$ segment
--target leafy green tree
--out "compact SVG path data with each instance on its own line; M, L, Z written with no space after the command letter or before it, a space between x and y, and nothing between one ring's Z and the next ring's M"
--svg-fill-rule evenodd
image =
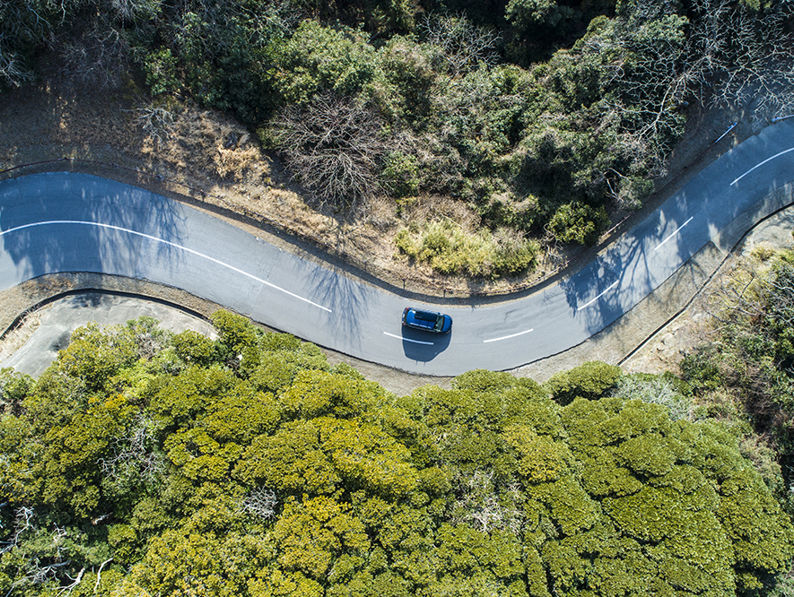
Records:
M598 361L590 361L570 370L556 374L547 381L545 386L549 391L553 399L563 405L567 404L578 397L594 400L606 395L607 391L614 387L622 375L619 367Z
M101 330L97 324L90 324L76 330L68 347L59 353L57 363L64 374L84 382L88 390L98 390L115 374L123 368L131 365L138 357L137 344L134 337L120 328L109 333Z
M5 414L19 415L22 407L22 401L30 392L35 382L30 376L17 372L10 368L4 368L0 370L0 415Z
M355 568L363 563L363 557L369 547L369 540L360 521L349 514L346 506L326 497L319 497L308 500L288 503L282 516L274 528L274 537L278 550L278 562L284 570L298 571L315 580L325 580L338 561L343 566Z
M278 69L275 74L276 86L284 100L292 104L305 105L315 96L324 92L333 91L342 96L356 94L371 82L377 73L374 48L367 43L366 37L352 29L332 29L312 20L305 20L279 51Z
M214 326L218 331L221 342L237 353L242 353L245 349L250 348L255 346L262 335L262 333L253 325L251 321L244 317L225 310L219 310L212 314L211 319Z
M585 245L591 245L595 243L600 235L610 222L605 209L601 207L597 209L583 203L575 202L562 205L555 211L548 224L549 229L556 239L564 243L575 243Z
M177 356L184 361L189 363L194 362L200 365L207 365L213 359L213 342L201 334L192 330L188 330L176 335L175 335L172 342Z
M434 68L432 49L407 37L395 36L377 52L377 64L384 75L374 83L371 91L373 98L386 114L399 121L404 120L414 127L421 128L432 116L433 89L436 82L437 74Z
M441 572L438 579L428 587L427 594L482 594L488 592L499 595L524 596L529 595L523 580L524 570L522 559L522 548L516 536L510 533L499 531L489 534L481 533L465 525L455 526L443 524L437 532L439 568Z
M361 489L371 493L396 496L403 495L416 486L416 474L409 462L409 453L405 448L376 427L332 418L320 418L307 421L298 421L285 424L275 435L255 438L235 473L249 485L260 484L297 495L308 494L333 494L342 487L350 491Z
M175 529L166 531L151 540L143 558L118 585L111 594L162 594L167 595L190 594L210 594L229 597L249 594L248 585L250 580L259 576L273 556L271 545L258 537L234 531L220 534L209 532L200 533L186 529Z
M528 30L540 24L545 24L551 26L557 25L564 17L566 12L573 10L566 6L559 6L555 0L511 0L506 4L505 11L505 16L512 24L521 30Z
M143 67L146 75L146 82L153 96L178 92L180 85L177 72L178 61L169 48L164 48L149 53L144 61Z
M244 2L233 2L226 0L213 0L208 2L189 2L184 11L174 12L166 22L161 35L169 47L155 52L146 60L145 67L157 84L166 89L172 84L173 60L169 57L172 53L179 61L180 73L186 86L201 103L211 107L235 112L244 122L251 124L263 121L277 105L278 96L272 84L272 71L276 68L278 49L285 40L287 28L277 3L271 4L248 0Z
M717 421L670 417L670 400L654 397L668 390L636 376L624 383L617 368L596 362L562 374L545 386L504 373L473 370L453 380L449 389L427 386L397 398L347 366L329 366L319 349L285 334L265 334L240 317L223 312L215 315L219 340L202 340L192 334L164 335L147 319L107 330L87 328L38 381L5 371L0 376L0 584L9 595L167 595L208 594L244 596L305 595L533 595L744 594L771 592L794 552L794 529L759 472L742 453L741 429ZM106 369L87 348L97 345L109 362ZM103 373L101 384L85 378L94 369Z

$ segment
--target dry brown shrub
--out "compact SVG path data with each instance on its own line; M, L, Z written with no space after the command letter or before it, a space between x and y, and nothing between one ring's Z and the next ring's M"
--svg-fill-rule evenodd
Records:
M281 154L295 181L312 194L319 205L329 205L337 209L353 209L363 200L370 199L380 191L378 170L381 158L391 148L382 132L383 123L377 111L355 99L327 94L315 97L307 106L289 105L277 115L273 122L273 134Z
M246 172L261 158L258 148L252 145L227 149L219 145L213 157L216 172L221 178L234 180L235 182L239 182L243 180Z

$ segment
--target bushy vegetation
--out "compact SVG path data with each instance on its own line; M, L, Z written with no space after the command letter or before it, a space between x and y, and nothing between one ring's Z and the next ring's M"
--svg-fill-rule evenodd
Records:
M714 307L716 340L697 347L688 354L682 364L684 376L702 402L706 403L716 416L738 416L747 420L772 449L783 472L784 482L777 490L788 503L789 510L794 509L791 499L792 467L794 460L794 314L794 253L790 251L772 252L756 252L756 261L750 260L732 272L730 281L717 296L720 300ZM764 449L762 444L755 451Z
M484 235L508 226L515 232L567 243L592 244L608 226L608 213L618 207L637 207L654 188L654 178L664 171L667 156L684 129L686 106L733 106L752 100L754 114L789 113L794 103L794 62L791 57L792 3L745 0L613 1L498 0L493 2L465 2L458 0L359 0L344 3L309 0L187 0L176 4L155 0L73 0L9 0L0 4L0 85L20 85L34 77L36 59L46 47L56 52L74 75L106 86L136 74L154 97L187 96L205 106L233 112L279 154L308 194L343 211L376 194L403 196L443 194L464 200L481 216ZM469 275L494 275L499 270L472 268Z
M503 373L472 371L456 378L450 390L427 385L404 397L393 396L346 365L330 366L318 348L283 334L264 334L241 317L220 311L213 319L221 337L213 342L195 333L165 334L145 319L112 329L83 328L38 381L5 369L0 386L0 590L7 595L350 595L647 595L759 595L773 589L776 576L787 570L794 547L792 525L751 463L741 455L738 437L721 422L671 418L668 407L649 398L655 393L652 378L623 383L618 369L592 362L543 386Z
M449 220L433 220L425 223L421 228L416 224L402 229L397 233L396 242L397 248L406 255L415 260L428 263L437 271L448 274L465 273L472 276L497 278L506 275L513 275L534 266L540 249L538 243L505 229L489 234L484 231L467 232L458 224Z

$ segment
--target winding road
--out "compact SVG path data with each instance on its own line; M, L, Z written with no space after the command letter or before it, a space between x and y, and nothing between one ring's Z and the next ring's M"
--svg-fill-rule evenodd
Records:
M456 375L476 367L504 371L571 348L614 322L643 299L710 242L728 252L738 236L758 220L792 201L794 174L794 119L773 124L731 150L697 174L676 194L580 270L556 284L522 298L494 303L459 306L418 302L345 276L345 272L310 262L275 247L222 220L146 190L86 174L51 172L0 181L0 291L47 273L94 272L138 278L173 286L226 306L261 323L346 354L410 372L431 375ZM450 313L454 319L453 333L440 337L401 328L400 315L408 304Z

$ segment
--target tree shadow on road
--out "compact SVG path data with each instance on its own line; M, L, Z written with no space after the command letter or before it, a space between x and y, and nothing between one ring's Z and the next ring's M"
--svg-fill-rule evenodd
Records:
M756 189L750 186L736 189L742 194L742 201L737 200L732 188L710 190L690 200L685 190L680 192L622 237L606 251L573 275L560 282L571 311L590 335L608 326L655 290L681 267L710 243L725 252L730 251L753 226L776 211L794 203L794 187L785 168L779 165L767 178L765 186Z
M355 346L360 348L361 326L361 321L369 321L373 319L370 313L373 297L376 291L366 284L361 283L346 276L344 271L336 269L328 269L324 267L314 267L310 281L313 288L312 295L320 303L332 310L332 314L329 319L333 334L337 336L341 335Z
M54 172L27 176L0 182L0 230L4 231L1 246L13 261L15 272L5 271L5 284L35 278L45 274L84 271L138 277L145 274L150 265L142 256L153 253L158 261L177 268L185 254L176 246L182 241L185 222L181 206L176 202L132 186L84 174Z

